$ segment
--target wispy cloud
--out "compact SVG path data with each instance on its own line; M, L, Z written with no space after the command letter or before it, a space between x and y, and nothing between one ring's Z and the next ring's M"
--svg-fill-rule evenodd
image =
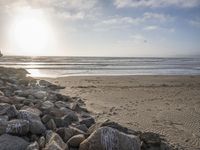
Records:
M173 17L172 17L169 15L164 14L160 13L145 12L142 16L134 17L115 16L111 16L105 19L102 19L98 21L94 26L98 28L96 29L101 31L101 28L106 31L106 30L115 29L124 29L130 27L139 25L150 22L162 23L167 21L171 21Z
M156 7L164 7L173 6L185 8L190 8L195 7L199 5L200 5L200 1L198 0L114 0L114 2L115 6L119 8L128 7L153 7L151 8Z
M200 18L195 18L197 19L190 20L189 23L191 25L195 27L200 28Z

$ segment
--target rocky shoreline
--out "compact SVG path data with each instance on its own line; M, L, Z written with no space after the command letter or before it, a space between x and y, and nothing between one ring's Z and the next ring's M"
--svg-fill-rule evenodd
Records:
M60 94L59 89L65 88L51 83L44 80L38 80L27 76L28 72L23 69L6 68L0 67L0 150L37 150L41 149L48 150L141 150L166 150L171 149L159 135L154 133L143 133L139 131L135 131L122 126L115 122L106 119L104 122L95 122L95 118L87 110L84 103L80 97L72 97Z

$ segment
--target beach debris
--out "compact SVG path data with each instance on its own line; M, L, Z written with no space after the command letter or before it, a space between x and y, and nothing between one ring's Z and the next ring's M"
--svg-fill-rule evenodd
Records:
M27 76L28 72L23 69L6 68L0 67L0 149L11 150L15 149L16 150L138 150L161 149L169 150L165 147L163 147L162 140L159 135L151 133L144 133L132 130L122 126L116 122L108 120L101 122L96 122L95 119L87 109L83 100L79 97L71 97L67 95L60 94L58 90L65 87L58 86L45 80L35 79Z

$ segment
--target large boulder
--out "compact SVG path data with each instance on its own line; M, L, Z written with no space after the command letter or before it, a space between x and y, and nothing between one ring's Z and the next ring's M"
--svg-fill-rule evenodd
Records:
M108 127L103 127L98 129L93 133L85 140L80 144L80 146L79 150L140 150L140 141L138 137L133 135L129 135L118 131L118 130Z
M46 129L46 128L43 123L42 123L40 118L37 113L34 113L30 111L26 110L20 110L18 114L18 118L21 119L22 119L26 120L30 122L30 132L33 134L41 134L45 133Z
M62 138L56 133L51 131L48 131L46 135L46 143L47 143L44 149L47 150L55 150L53 149L58 150L63 150L67 149L67 145L63 142Z
M6 134L2 135L0 137L0 149L3 150L25 150L29 144L28 142L23 139L19 137Z
M16 120L12 120L7 123L6 132L6 133L18 135L26 135L29 131L30 124L29 123L27 120L15 119Z

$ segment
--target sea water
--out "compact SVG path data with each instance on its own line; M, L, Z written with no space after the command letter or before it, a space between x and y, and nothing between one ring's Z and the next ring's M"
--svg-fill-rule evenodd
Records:
M128 57L35 57L9 56L0 57L0 66L8 67L21 68L25 68L29 72L31 76L36 77L53 77L74 76L78 76L101 75L200 75L200 58L164 58Z

